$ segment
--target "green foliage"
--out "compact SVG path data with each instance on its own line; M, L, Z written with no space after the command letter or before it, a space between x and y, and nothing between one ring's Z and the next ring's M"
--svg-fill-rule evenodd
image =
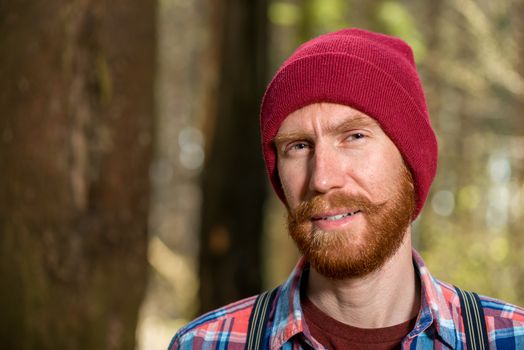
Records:
M299 25L308 32L307 37L317 35L323 33L340 29L348 25L346 17L348 6L348 2L344 0L304 0L302 7L292 3L281 1L275 1L270 4L268 14L271 23L283 26L294 26Z
M309 0L307 3L309 7L309 13L311 17L311 23L319 32L328 32L343 28L348 25L346 17L348 1L344 0Z
M291 26L295 25L300 21L301 17L301 9L297 5L289 3L283 2L274 2L269 5L268 11L268 15L270 22L277 25L286 26Z
M519 247L511 247L512 241L508 232L489 233L480 231L471 230L455 222L442 225L436 225L439 220L431 216L426 218L426 224L433 223L433 227L425 226L424 231L426 249L419 250L433 275L449 283L487 295L509 301L518 304L522 302L517 294L519 281L515 277L515 272L511 262L519 253Z
M416 60L419 61L423 60L426 53L426 49L423 38L417 27L413 17L406 7L402 4L396 1L385 1L379 5L377 13L378 18L383 24L388 32L403 39L411 45Z

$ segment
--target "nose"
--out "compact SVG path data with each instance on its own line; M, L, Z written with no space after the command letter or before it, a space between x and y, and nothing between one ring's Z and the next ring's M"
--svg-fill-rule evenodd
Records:
M345 163L335 148L328 145L323 145L317 144L312 159L311 157L310 169L309 190L315 194L325 194L333 190L344 187L344 169Z

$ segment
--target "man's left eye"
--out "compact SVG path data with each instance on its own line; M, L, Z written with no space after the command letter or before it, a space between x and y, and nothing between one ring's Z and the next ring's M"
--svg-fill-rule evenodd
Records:
M366 136L362 133L355 133L350 135L349 135L347 139L351 141L354 140L358 140L363 138Z

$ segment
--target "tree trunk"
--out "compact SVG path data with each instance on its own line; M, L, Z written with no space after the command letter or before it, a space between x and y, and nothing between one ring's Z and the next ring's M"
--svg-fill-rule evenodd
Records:
M146 260L148 195L149 186L148 171L151 153L153 117L153 85L155 57L155 1L50 1L4 1L0 6L0 111L0 276L0 337L3 349L133 349L138 309L142 299L146 282L147 264Z
M262 160L258 124L259 106L265 83L266 60L267 0L246 1L240 0L215 0L213 4L214 28L211 42L216 45L213 52L218 70L218 79L209 114L208 125L213 125L212 134L208 133L208 151L202 179L203 199L200 250L200 311L206 311L237 299L258 293L261 288L261 259L262 209L266 191L265 173Z

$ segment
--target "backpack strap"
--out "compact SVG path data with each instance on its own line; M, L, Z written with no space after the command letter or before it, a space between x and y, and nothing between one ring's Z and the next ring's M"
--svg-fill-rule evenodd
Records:
M263 349L264 341L267 325L272 303L275 298L279 288L278 287L270 291L266 291L260 294L256 299L251 312L249 320L249 323L245 346L245 350L256 350Z
M489 342L483 309L478 294L473 292L465 291L455 286L455 289L460 301L462 317L464 325L464 330L466 338L467 349L474 350L485 350L489 349Z

